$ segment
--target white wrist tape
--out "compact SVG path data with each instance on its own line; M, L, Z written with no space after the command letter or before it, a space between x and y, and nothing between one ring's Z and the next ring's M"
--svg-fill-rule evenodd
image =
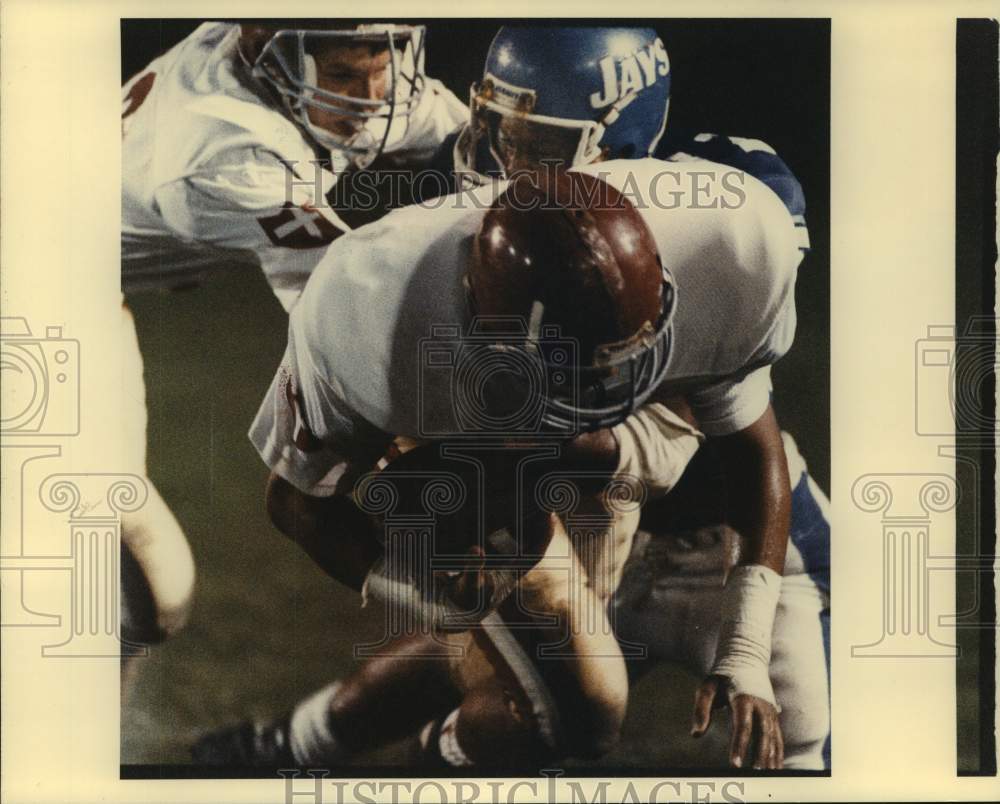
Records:
M619 444L619 457L616 476L629 475L636 477L645 484L647 493L651 496L661 496L670 491L680 478L684 470L705 436L664 405L660 403L649 403L644 405L611 430Z
M747 565L734 568L729 576L723 593L722 616L717 653L712 673L728 679L730 700L741 694L752 695L767 701L778 708L769 676L769 668L773 625L782 582L781 576L769 568L759 565Z

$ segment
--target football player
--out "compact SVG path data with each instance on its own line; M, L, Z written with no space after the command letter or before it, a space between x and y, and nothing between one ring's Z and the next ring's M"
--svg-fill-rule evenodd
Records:
M289 311L330 243L350 228L326 203L326 196L346 170L364 170L383 153L403 164L425 161L467 113L463 104L423 70L425 31L421 26L341 24L334 22L307 25L206 23L129 80L122 89L122 293L150 290L189 287L218 265L246 265L261 269L284 308ZM150 499L140 511L124 518L126 608L122 617L126 638L151 643L175 632L186 620L194 582L194 565L184 533L149 480ZM133 471L146 476L146 410L141 358L131 315L123 303L123 341L126 345L127 425Z
M514 182L491 207L492 186L449 197L444 205L403 208L334 242L291 315L287 352L251 431L251 439L272 471L266 499L275 525L302 546L330 575L355 588L384 589L394 586L372 568L382 547L371 539L358 506L357 479L371 471L393 440L505 435L504 450L518 450L523 440L539 433L565 441L568 453L587 457L575 464L603 476L632 474L632 464L647 460L649 481L669 489L696 448L700 434L663 403L640 407L678 358L670 356L674 335L673 279L657 257L657 244L645 218L611 186L584 174L562 174L548 186ZM603 740L624 713L624 666L609 628L573 631L574 652L601 668L580 674L577 711L596 727L579 731ZM546 603L564 610L570 597L564 558L572 553L561 523L552 519L543 560L563 565L527 574L520 588L536 608ZM312 725L292 726L288 744L300 762L309 759ZM577 591L591 599L597 571L585 562L576 565ZM525 431L512 428L509 414L540 398ZM540 355L539 386L524 383L523 361ZM634 531L637 507L621 513L605 510L604 518L630 520L624 531ZM468 695L463 706L472 713L494 696L490 693ZM485 431L476 407L484 397L491 409ZM602 591L589 608L604 611L608 591ZM646 429L657 432L655 443L638 446ZM566 588L564 600L551 600L552 591ZM497 494L491 479L486 506ZM593 501L598 517L604 501Z
M652 157L671 161L706 160L746 172L768 185L785 203L796 224L804 252L809 246L805 220L805 199L796 177L770 146L757 139L686 131L666 125L669 114L672 82L669 54L654 30L633 28L508 26L500 29L488 50L482 79L470 88L470 120L446 139L432 161L435 170L451 177L453 183L476 186L518 170L535 170L540 163L589 164L610 159Z
M669 55L655 32L649 29L548 27L505 27L498 32L487 56L483 78L470 92L470 123L447 140L436 158L439 168L453 160L455 178L469 186L550 163L596 164L609 159L655 156L674 164L689 164L694 175L725 177L724 166L761 181L782 201L793 223L801 254L809 250L804 197L799 182L770 146L756 139L666 131L671 84ZM799 647L771 667L783 675L777 682L783 693L794 697L794 705L784 704L780 725L791 730L789 767L828 767L828 743L814 736L830 723L826 683L830 657L813 610L816 599L823 599L823 616L828 618L829 528L825 518L822 492L793 465L791 535L810 534L809 561L792 560L780 588L791 588L793 579L814 593L780 601L782 638L787 645L789 628L814 619L797 637ZM719 635L717 601L710 601L704 611L716 629L701 632L702 646L687 659L707 675L696 702L694 733L703 733L717 692L728 687L735 723L745 720L745 710L738 708L740 684L749 695L775 705L774 695L762 672L763 663L754 659L759 677L753 685L742 679L736 686L718 670L726 668L731 634L707 648L706 634ZM768 476L768 464L745 463L744 489L753 487L753 473ZM690 482L668 499L671 506L682 508L696 486ZM733 498L734 527L747 526L752 518L739 512L749 501ZM731 759L738 760L748 733L736 726ZM762 492L760 511L775 503L786 494L773 488ZM676 628L677 619L653 605L645 616L658 611L666 633ZM725 448L707 451L716 464L733 461ZM743 548L741 564L755 563L747 557L754 538ZM739 459L729 466L729 475L739 476ZM782 561L763 562L780 573ZM782 461L777 450L771 454L771 466ZM826 666L826 675L815 672L816 662ZM690 299L679 282L680 298ZM812 577L826 577L816 587ZM789 435L785 440L799 456ZM824 757L815 747L826 745Z
M510 172L536 167L543 159L594 163L620 156L639 157L654 152L663 130L669 96L669 61L655 33L644 29L503 29L493 42L483 82L473 90L473 124L445 145L467 177L470 153L491 160L495 170L501 164ZM729 584L729 619L753 614L762 633L768 634L776 603L774 568L781 569L781 560L773 560L779 550L784 557L785 542L780 538L782 511L790 494L788 485L782 490L779 478L784 461L767 400L766 357L756 372L746 365L726 378L727 369L711 365L713 354L722 360L730 339L735 347L739 339L712 330L712 324L703 322L690 328L691 375L672 387L692 392L704 418L713 394L722 392L721 434L734 424L742 403L761 414L750 432L718 440L723 450L748 459L734 463L751 474L748 492L772 483L762 496L773 504L779 536L772 551L751 544L742 554L745 565L750 555L770 555L769 591L763 594L751 583ZM378 673L405 689L402 673L388 662L375 663L358 677L330 687L297 707L293 718L268 727L244 726L227 734L233 744L242 743L243 749L230 748L230 758L248 762L275 760L274 746L296 744L287 734L305 722L313 723L312 735L325 734L321 751L291 757L300 764L309 761L320 764L342 754L344 749L361 750L375 743L345 736L371 733L358 724L378 722L383 739L406 732L399 724L402 698L392 695L395 726L378 717L377 694L366 705L364 687L377 688ZM696 716L700 725L720 686L726 687L741 725L734 729L733 762L744 761L751 732L769 735L754 763L774 767L781 764L780 731L767 669L770 647L758 638L733 647L742 637L732 629L718 651L720 660L701 691ZM774 225L789 232L795 244L788 258L795 265L806 246L801 189L783 163L762 143L704 136L691 141L738 165L773 191L754 191L786 202L786 215L775 212L756 221L758 228ZM698 190L693 181L674 199L678 224L700 233L664 246L668 264L674 254L689 265L690 277L697 276L698 246L704 247L703 259L740 261L740 248L733 252L733 238L739 240L739 218L710 213L697 220ZM446 737L450 741L447 755L455 759L454 743L459 712L425 730L425 745L437 747ZM654 174L662 178L693 177L706 171L718 177L720 165L699 160L689 153L674 153L672 162L692 162L681 172ZM692 279L689 288L711 319L713 294L732 292L724 276L717 276L718 286ZM795 313L789 296L782 309L773 313L779 340L783 329L790 338ZM602 591L605 601L614 587L630 542L622 538L623 551L610 564L608 588ZM634 461L635 472L649 482L649 469L656 461ZM519 664L521 676L533 674L532 662L513 659L500 664ZM749 494L735 500L737 508L762 502ZM758 610L736 612L748 598L756 597ZM744 513L742 522L759 533L762 524ZM489 744L474 734L466 716L465 739ZM486 625L483 630L509 646L512 641ZM749 281L737 268L731 276L737 287ZM813 702L814 711L826 713L826 701L820 698ZM797 743L791 746L790 762L799 768ZM620 442L633 443L642 439L622 438L624 427L616 431ZM648 419L639 433L656 434ZM535 701L534 720L552 720L538 715L542 705ZM555 87L573 87L575 92L544 92ZM426 645L410 652L427 655L434 647ZM698 301L685 310L694 322ZM428 674L416 674L424 691ZM749 655L726 657L749 647ZM621 174L625 185L632 178L627 171ZM718 605L707 615L719 618ZM451 675L439 679L446 688ZM763 437L768 446L752 444ZM540 687L530 682L519 687ZM740 522L739 510L731 515ZM746 178L752 188L759 183Z
M671 333L671 354L659 392L685 393L703 429L712 429L751 478L731 516L749 536L744 568L732 571L726 594L733 602L729 644L722 642L716 671L730 680L751 730L763 735L760 762L772 768L781 762L767 664L780 569L787 542L789 484L781 441L769 405L768 366L790 347L794 331L794 279L800 256L795 225L782 203L762 182L746 177L744 204L695 205L693 184L681 180L682 203L666 210L652 198L666 163L649 159L610 161L582 169L621 190L627 186L661 256L675 278L679 301ZM469 311L461 282L474 243L490 244L496 267L481 284L505 299L504 280L523 286L511 264L545 265L553 285L560 286L552 252L495 228L486 237L472 238L484 219L475 194L492 191L486 186L468 199L461 193L433 206L403 209L333 245L329 258L349 249L352 268L317 272L293 315L288 356L251 435L274 474L269 495L279 528L300 540L312 529L312 550L332 549L337 540L315 529L320 522L332 529L346 514L321 514L316 492L334 495L351 472L341 453L372 441L359 463L369 466L385 448L386 433L423 436L416 426L419 399L428 391L417 379L414 346L434 322L460 324ZM487 689L469 690L458 708L426 732L426 747L451 764L491 763L504 733L507 758L556 752L593 755L605 751L618 735L627 696L625 665L603 616L627 556L635 523L623 518L567 569L568 541L554 533L552 550L522 583L534 611L561 612L565 621L597 610L595 623L571 630L573 636L595 644L574 645L562 659L539 665L561 677L562 683L498 685L499 671ZM668 491L685 462L673 455L682 444L690 455L700 437L666 406L652 400L608 432L614 473L639 476L652 492ZM335 689L295 710L285 740L298 764L319 761L302 735L330 737L329 717L346 705ZM559 735L542 724L556 722L552 708L524 698L524 688L559 690ZM587 306L567 291L553 302L573 308L586 320ZM430 409L451 409L450 383ZM669 166L683 180L705 165ZM592 260L603 251L589 232L578 233L579 242L594 245ZM471 302L480 303L482 291L472 282ZM265 742L279 732L263 730L254 741ZM300 387L297 377L320 374ZM344 557L321 564L347 566ZM761 495L768 498L762 515L758 507Z

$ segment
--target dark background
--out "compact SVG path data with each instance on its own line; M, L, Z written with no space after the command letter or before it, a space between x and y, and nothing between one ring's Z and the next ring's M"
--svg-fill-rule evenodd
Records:
M956 383L965 383L966 395L957 395L958 436L955 452L955 470L961 494L956 506L956 555L975 559L977 570L957 573L955 610L962 613L956 635L960 654L956 663L958 774L996 776L996 591L994 570L996 550L996 365L991 348L982 365L982 344L996 343L996 211L997 156L1000 151L1000 93L997 72L1000 27L995 19L958 19L956 31L956 310Z
M145 362L149 416L149 472L190 537L199 571L199 592L191 625L180 636L141 661L135 690L122 715L122 763L184 763L187 745L201 730L247 717L280 715L305 693L355 668L350 645L379 637L380 614L358 607L357 597L328 579L267 523L262 504L266 472L245 434L282 355L287 321L259 271L221 270L198 291L131 296ZM774 368L775 405L781 424L794 435L815 479L829 492L829 22L825 20L674 20L628 21L657 28L671 57L673 84L669 127L757 138L775 147L803 184L812 249L800 268L796 292L799 325L794 347ZM595 768L689 768L723 763L726 719L699 743L687 737L694 680L681 668L661 667L635 687L622 746ZM431 20L428 24L427 71L466 101L470 84L479 77L487 48L501 20ZM199 20L122 20L122 79L128 78L197 27ZM401 762L399 746L359 760L370 767Z

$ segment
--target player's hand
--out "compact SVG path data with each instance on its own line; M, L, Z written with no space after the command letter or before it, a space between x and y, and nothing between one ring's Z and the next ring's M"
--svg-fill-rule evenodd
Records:
M732 730L729 754L730 765L738 768L744 767L750 758L754 769L781 769L783 765L784 748L778 713L775 707L767 701L752 695L737 695L731 700ZM725 679L719 676L708 676L696 690L691 735L696 738L702 736L709 727L713 710L726 705L728 698ZM752 742L756 746L753 757L748 757Z

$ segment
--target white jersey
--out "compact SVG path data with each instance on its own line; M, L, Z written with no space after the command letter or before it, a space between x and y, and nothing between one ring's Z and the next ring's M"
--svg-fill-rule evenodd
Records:
M335 241L317 267L291 317L286 355L251 429L250 438L270 468L304 492L320 495L334 493L345 476L370 470L392 435L426 439L461 431L454 405L455 368L435 359L436 346L467 333L471 322L462 280L470 260L471 244L491 201L505 186L500 182L394 212ZM688 396L702 429L711 436L735 432L756 421L769 404L769 366L791 346L795 327L794 282L801 255L795 224L781 200L760 181L743 174L738 192L727 196L727 205L706 206L704 174L731 175L732 169L703 160L676 164L649 159L614 161L586 168L620 189L638 207L654 235L663 262L673 274L677 290L673 346L665 383Z
M278 110L237 54L239 25L207 23L154 62L123 86L122 281L124 292L154 287L175 287L190 284L208 267L233 261L261 267L281 303L289 310L324 252L324 248L348 228L326 205L326 195L347 163L338 153L331 154L330 170L314 165L321 158L297 126ZM468 117L466 107L438 81L427 80L421 101L412 114L405 137L390 150L400 158L428 159L448 133ZM284 164L294 164L293 176Z

